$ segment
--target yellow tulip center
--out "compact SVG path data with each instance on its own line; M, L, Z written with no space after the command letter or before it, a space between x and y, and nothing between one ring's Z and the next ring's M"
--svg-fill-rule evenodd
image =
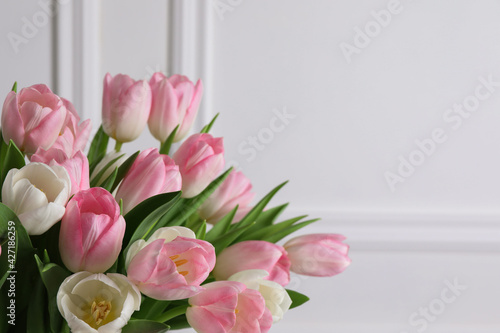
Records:
M175 256L170 256L170 259L173 261L177 268L178 273L184 276L186 276L188 273L188 271L179 271L179 267L187 263L188 263L188 261L187 259L183 259L177 260L180 256L178 255L173 255Z
M91 316L94 322L95 326L99 326L108 316L111 311L112 307L110 301L100 300L96 299L98 300L94 300L92 304L90 309L91 313Z

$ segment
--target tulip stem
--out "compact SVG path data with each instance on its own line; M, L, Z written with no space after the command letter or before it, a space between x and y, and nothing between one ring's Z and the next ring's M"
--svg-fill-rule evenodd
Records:
M115 146L115 150L116 152L120 152L121 148L123 143L118 141L116 141Z
M182 305L177 307L176 307L164 313L157 317L155 321L164 323L173 318L186 313L186 311L189 306L190 305Z

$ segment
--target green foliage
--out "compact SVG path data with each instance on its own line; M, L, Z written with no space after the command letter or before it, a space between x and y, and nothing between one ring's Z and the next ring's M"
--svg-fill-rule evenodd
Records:
M168 137L165 142L161 145L159 152L161 154L168 155L170 151L170 149L180 125L177 125L170 135Z
M298 292L292 290L286 289L292 301L292 303L290 307L290 309L292 309L301 305L305 303L310 300L310 298Z
M7 147L2 137L1 143L0 150L0 161L1 165L0 180L0 190L3 185L5 179L9 170L14 168L19 169L25 166L25 161L23 153L17 147L11 139Z
M108 144L109 140L109 136L104 132L102 125L101 125L98 130L93 139L87 156L89 162L90 168L90 172L91 174L97 164L106 154Z
M219 115L219 113L217 113L210 122L210 123L204 126L200 132L201 133L209 133L212 127Z

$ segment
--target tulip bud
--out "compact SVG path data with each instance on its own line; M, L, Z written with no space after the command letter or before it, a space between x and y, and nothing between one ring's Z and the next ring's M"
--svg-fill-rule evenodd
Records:
M214 269L214 277L218 280L226 280L235 273L246 270L253 269L264 270L270 274L265 278L276 282L283 286L287 285L290 280L290 261L285 250L279 245L264 241L253 240L240 242L230 246L223 250L217 257L217 263Z
M165 227L156 231L147 242L143 240L138 240L131 245L126 257L127 275L129 279L137 285L142 293L152 298L162 300L177 300L191 297L203 290L200 285L208 276L215 264L215 249L211 244L205 241L195 239L194 233L187 228L181 227Z
M61 222L59 241L59 247L62 261L71 272L86 271L97 273L106 271L114 264L121 250L125 227L125 220L120 214L120 208L110 193L104 189L95 187L87 190L78 192L68 203L65 214Z
M82 190L85 190L89 188L89 166L87 158L80 150L70 159L63 150L56 148L51 148L46 151L41 148L40 147L31 158L31 162L40 162L51 166L54 165L59 165L65 168L71 180L71 190L70 195L73 195Z
M209 134L195 134L189 137L179 148L173 156L174 161L178 164L182 177L182 196L186 198L194 197L203 191L217 176L224 167L224 151L222 138L214 138Z
M185 313L189 324L199 333L228 332L238 333L242 332L263 333L268 332L272 324L272 318L269 310L266 308L264 299L258 291L251 289L247 289L245 285L239 282L233 281L221 281L209 283L202 286L206 288L198 294L189 299L190 306Z
M57 222L61 219L65 212L65 206L68 200L71 187L71 182L67 171L61 166L55 165L49 166L42 163L32 162L20 169L11 169L7 174L2 189L2 199L3 203L14 211L25 228L29 235L40 235L49 229Z
M163 144L178 124L179 127L174 138L174 142L178 142L186 136L194 121L198 110L203 92L203 85L199 79L195 86L186 76L174 75L169 78L157 71L152 77L150 81L150 85L152 90L152 104L148 124L150 131L156 139Z
M230 281L237 281L245 284L247 288L259 291L262 296L265 300L265 303L271 314L273 322L277 322L281 320L292 304L292 301L285 288L276 282L267 280L268 273L263 270L245 270L235 274L228 279Z
M123 207L124 215L138 204L148 198L161 193L173 192L181 190L182 179L179 172L179 168L169 156L160 154L156 148L150 148L140 153L134 162L121 183L116 194L116 201L123 200Z
M62 100L49 89L46 85L38 84L23 89L18 93L11 91L7 96L3 105L1 120L2 133L4 141L8 144L10 140L13 140L17 147L22 151L29 155L33 154L39 147L46 149L50 148L54 143L58 137L64 125L67 111Z
M84 151L89 139L91 128L91 121L88 119L79 124L80 119L72 103L65 99L61 98L67 110L67 114L64 126L60 134L51 148L57 148L63 150L68 157L72 157L79 151Z
M333 276L344 271L347 266L352 262L348 255L349 246L341 242L346 239L344 236L336 234L309 234L311 235L300 236L289 240L284 246L287 252L291 262L291 270L296 273L304 275L325 277L328 276Z
M132 141L138 138L146 125L149 116L151 105L151 89L146 80L135 81L127 75L119 74L113 77L108 72L104 79L102 119L102 125L105 133L119 142L127 142Z
M93 274L89 272L79 272L68 277L61 283L57 295L57 306L59 311L73 333L79 333L87 332L94 333L99 333L120 332L130 319L133 312L140 309L141 301L141 295L138 289L123 275L114 273L102 274Z
M246 178L242 172L232 171L220 186L213 192L211 196L206 199L199 210L199 215L209 223L216 223L237 206L239 207L233 220L234 223L239 222L251 209L249 205L256 193L251 192L252 186L248 178Z

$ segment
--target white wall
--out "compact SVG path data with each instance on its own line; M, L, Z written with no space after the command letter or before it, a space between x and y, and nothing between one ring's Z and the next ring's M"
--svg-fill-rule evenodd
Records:
M53 49L50 25L44 28L15 55L4 37L0 57L4 64L0 81L3 91L8 91L14 79L25 85L45 81L72 96L82 114L97 120L103 73L127 73L136 78L143 78L158 70L203 78L206 90L197 129L217 112L221 113L213 132L224 137L228 160L238 164L252 180L259 197L283 180L291 180L274 202L292 202L290 215L306 213L324 219L308 231L340 232L348 236L353 264L345 273L332 279L294 278L293 287L311 296L312 302L290 313L272 332L419 332L499 332L500 291L496 282L500 279L500 177L499 130L500 86L484 87L482 78L500 82L500 21L496 18L500 5L495 1L367 1L217 0L79 1L63 6L55 18L60 28L53 33L59 37L58 48ZM417 141L428 140L437 128L445 137L414 171L391 189L385 178L385 172L398 173L399 158L419 157ZM40 10L39 5L1 4L1 35L21 30L22 18ZM373 12L392 9L391 20L362 45L356 29L377 28ZM474 103L477 94L481 99L475 111L463 113L460 127L456 115L449 113L455 104ZM129 151L156 144L146 132L138 142L124 146ZM285 110L294 117L282 128L274 118ZM454 295L447 285L456 281L467 288ZM424 321L420 312L429 306L437 314ZM68 53L66 45L75 47L53 67L53 56ZM342 50L350 46L357 51L348 60ZM253 149L250 137L258 137L262 150Z

